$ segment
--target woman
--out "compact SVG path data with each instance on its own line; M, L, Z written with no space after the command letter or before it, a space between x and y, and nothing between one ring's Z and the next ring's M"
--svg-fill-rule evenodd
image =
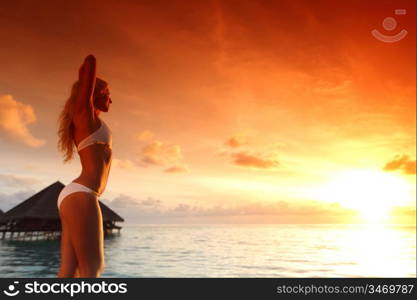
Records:
M110 170L112 153L111 149L112 145L111 131L99 117L100 112L107 112L112 101L109 96L108 83L96 77L96 61L94 55L88 55L79 70L79 80L72 86L71 95L67 101L59 118L58 145L59 150L65 154L64 163L72 159L75 145L79 154L82 167L81 174L62 190L57 201L62 226L61 243L61 263L57 277L99 277L104 268L104 257L102 217L98 199L105 188Z

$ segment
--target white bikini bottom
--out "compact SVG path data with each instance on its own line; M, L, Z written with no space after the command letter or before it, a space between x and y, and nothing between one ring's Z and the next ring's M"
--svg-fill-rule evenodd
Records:
M77 192L86 192L94 195L98 198L100 195L95 191L81 184L75 182L71 182L62 189L58 197L57 204L59 210L60 205L65 197L69 195L70 194Z

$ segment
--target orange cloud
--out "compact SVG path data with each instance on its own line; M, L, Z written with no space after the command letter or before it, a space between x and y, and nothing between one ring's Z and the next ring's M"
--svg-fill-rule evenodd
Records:
M143 131L137 134L137 138L141 141L149 141L153 139L154 135L151 131L147 130L143 130Z
M161 165L176 164L182 162L183 158L180 146L172 144L170 145L165 144L159 141L153 141L147 145L142 149L142 153L143 157L142 160L145 164L154 165Z
M188 169L186 167L182 166L172 166L172 167L165 169L164 172L169 173L179 173L188 172Z
M396 158L389 162L384 166L384 170L387 171L394 171L401 170L404 174L411 175L415 175L416 173L416 160L410 160L409 155L405 155L399 156L397 154Z
M36 116L31 105L24 104L13 99L12 95L4 95L0 97L0 136L10 140L24 144L31 147L39 147L45 144L45 141L34 137L29 131L26 125L36 122Z
M271 159L267 159L259 157L244 152L240 152L238 153L234 153L230 155L234 158L234 163L241 166L248 167L260 168L264 169L277 167L279 166L279 162L275 160Z
M237 148L245 144L244 138L239 136L235 136L228 139L225 143L227 145L231 147L232 148Z
M132 161L128 159L121 159L113 158L112 163L113 167L117 167L123 169L133 169L135 165L134 165L133 161Z

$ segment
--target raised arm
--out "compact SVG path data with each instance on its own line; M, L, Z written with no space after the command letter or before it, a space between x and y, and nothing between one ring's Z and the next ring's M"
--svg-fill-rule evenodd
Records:
M88 55L85 59L79 70L79 87L78 94L76 99L75 108L75 114L78 116L93 115L93 94L95 86L96 78L96 58L92 55Z

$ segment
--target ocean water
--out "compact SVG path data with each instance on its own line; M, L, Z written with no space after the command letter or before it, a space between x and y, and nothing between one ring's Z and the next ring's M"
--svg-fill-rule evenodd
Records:
M105 256L106 268L103 277L416 277L416 227L394 226L338 225L285 225L281 224L263 225L254 224L246 225L131 225L125 224L120 234L105 238ZM0 240L0 277L55 277L59 264L59 240L51 241L18 241Z

